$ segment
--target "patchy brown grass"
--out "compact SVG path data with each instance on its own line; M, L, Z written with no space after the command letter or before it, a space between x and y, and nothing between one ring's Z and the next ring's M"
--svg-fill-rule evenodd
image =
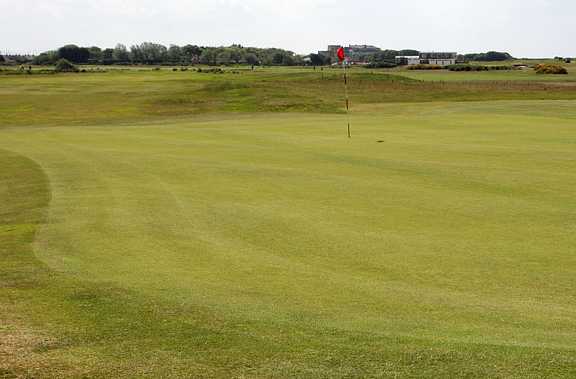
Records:
M52 336L28 326L21 320L6 317L15 314L15 310L8 306L3 305L0 309L0 357L0 378L17 378L60 377L69 376L74 368L59 358L50 357L49 351L61 346L62 342Z

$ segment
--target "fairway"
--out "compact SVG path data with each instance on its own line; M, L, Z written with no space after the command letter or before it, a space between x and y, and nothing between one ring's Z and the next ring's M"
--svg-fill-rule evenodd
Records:
M0 136L0 336L0 353L8 358L0 366L0 376L69 377L311 377L482 377L511 378L576 377L576 174L576 92L570 83L556 89L537 82L528 88L462 83L442 88L385 74L356 73L359 90L353 90L352 140L346 138L346 116L342 113L338 71L321 80L309 72L267 72L225 77L229 84L211 76L178 77L179 73L112 73L74 77L0 78L0 109L5 110ZM95 95L68 104L62 100L77 90ZM37 92L26 97L21 94L33 86ZM313 107L305 106L308 97L316 99Z

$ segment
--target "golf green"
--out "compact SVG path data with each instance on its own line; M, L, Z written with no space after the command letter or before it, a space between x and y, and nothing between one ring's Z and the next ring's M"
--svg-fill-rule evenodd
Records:
M45 334L51 343L32 352L35 367L19 361L4 369L6 373L44 376L139 377L570 377L576 376L576 174L576 100L358 104L352 116L353 139L346 139L345 115L248 113L160 119L136 123L103 123L85 126L16 127L0 130L0 202L17 208L3 214L0 237L7 239L22 222L13 217L35 209L32 233L4 247L5 276L28 277L0 287L5 312L23 312L27 316L7 317L5 335L21 324ZM22 255L6 254L18 245Z

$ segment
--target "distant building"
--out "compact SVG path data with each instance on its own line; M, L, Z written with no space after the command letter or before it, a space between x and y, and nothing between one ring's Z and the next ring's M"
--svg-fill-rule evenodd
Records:
M403 65L429 64L434 65L444 66L456 64L457 60L457 53L451 52L425 52L418 55L404 55L395 57L396 64ZM344 47L345 53L347 57L347 61L351 64L360 65L369 63L374 60L375 55L376 56L383 51L379 48L371 45L349 45L348 47ZM337 52L341 45L329 45L326 50L317 52L318 54L330 59L333 64L338 63ZM406 51L399 54L414 54L418 52L405 50Z
M420 64L420 57L418 56L396 56L395 59L397 65L415 65Z
M367 64L375 54L381 51L381 49L375 46L369 45L350 45L344 48L347 59L350 64ZM325 57L329 57L333 63L338 62L337 53L338 49L342 46L339 45L329 45L326 51L319 51L318 54Z
M1 54L4 58L5 62L3 63L8 64L18 64L31 62L34 58L34 55L30 54L16 54L4 53L6 54Z
M329 45L327 49L327 51L321 52L318 53L326 57L329 57L332 61L333 62L337 62L338 58L337 57L337 52L340 47L339 45Z
M457 53L451 52L425 52L420 54L420 64L427 64L443 66L451 65L456 64L457 58Z
M457 58L457 53L449 52L424 52L417 56L399 56L395 57L396 64L401 65L409 65L426 64L442 66L446 66L456 64Z

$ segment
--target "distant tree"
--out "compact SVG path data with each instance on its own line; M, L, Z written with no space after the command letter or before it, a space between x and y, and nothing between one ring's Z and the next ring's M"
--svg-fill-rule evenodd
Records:
M155 64L163 63L167 61L168 51L166 47L160 44L153 43L149 42L145 42L139 45L135 45L131 47L131 53L132 59L134 63Z
M260 62L256 54L252 53L247 53L244 58L246 63L250 65L259 65L260 63Z
M273 65L280 65L289 66L294 65L294 53L285 50L277 49L268 49L267 53L271 59L267 59Z
M314 66L323 66L325 63L325 59L323 55L317 54L310 54L309 59L310 57L310 64Z
M304 56L302 55L294 55L292 58L292 65L297 66L301 66L305 65Z
M198 62L203 51L203 49L195 45L191 45L189 44L182 47L181 48L181 52L183 60L187 63L194 63Z
M114 49L109 48L102 50L101 58L101 62L104 64L109 65L115 63L116 60L114 58Z
M48 51L40 54L34 58L32 63L36 65L52 65L56 63L58 59L58 55L57 51Z
M220 65L227 65L231 63L232 63L232 57L230 49L224 49L217 54L216 63Z
M398 51L398 55L401 56L419 56L420 52L418 50L406 49L404 50L402 50Z
M112 56L112 60L116 63L128 63L130 60L130 54L128 50L125 45L121 44L117 44L115 48L113 50Z
M144 63L143 60L143 55L142 53L139 45L132 45L130 48L130 55L132 63Z
M5 63L6 61L6 60L3 55L0 55L0 63Z
M183 56L182 51L180 47L176 45L171 45L168 50L167 52L167 56L169 63L173 64L177 64L182 63L183 59Z
M513 57L509 54L505 52L499 52L491 51L486 53L486 57L487 61L503 61L513 59Z
M210 65L223 64L235 64L246 63L252 65L262 64L267 65L305 65L303 57L286 50L275 48L261 48L247 47L237 44L226 47L201 47L189 44L181 47L173 44L168 48L160 44L148 42L131 46L130 50L120 43L113 49L102 49L96 46L86 48L71 44L62 47L55 52L45 52L34 58L34 62L38 64L54 64L60 58L65 59L75 64L96 63L109 64L117 63L152 64L178 64L201 63ZM324 58L322 64L329 64L330 60L325 57L317 57L316 63L320 64L320 58ZM20 60L24 63L30 61L29 57L22 56Z
M229 51L231 62L237 64L238 64L245 59L246 53L241 45L234 45L227 49Z
M78 64L84 63L88 63L90 57L90 53L89 49L81 47L72 44L61 47L58 51L59 58L65 59L71 62Z
M77 72L79 71L77 67L69 61L66 59L62 58L56 63L55 70L57 72Z
M272 55L272 63L275 65L282 65L282 64L284 60L284 56L282 52L277 52Z
M272 59L272 55L267 52L264 50L263 50L258 53L258 55L259 59L262 65L267 66L269 66L273 64Z
M202 52L201 56L200 57L200 63L210 65L216 65L217 63L218 52L216 48L205 48Z
M14 60L16 63L23 64L27 64L32 62L33 58L28 55L18 55L10 57L12 59L10 60Z
M89 53L89 57L88 62L91 63L100 63L102 60L102 50L98 47L95 46L88 48Z
M514 59L509 53L503 52L499 52L491 51L486 53L481 53L465 54L464 56L465 60L470 61L502 61Z
M372 63L383 63L381 62L395 63L395 57L401 55L399 51L393 50L383 50L383 51L376 53L373 58Z
M156 64L166 62L167 56L167 49L164 45L149 42L145 42L140 45L140 49L143 57L144 63L152 64Z

